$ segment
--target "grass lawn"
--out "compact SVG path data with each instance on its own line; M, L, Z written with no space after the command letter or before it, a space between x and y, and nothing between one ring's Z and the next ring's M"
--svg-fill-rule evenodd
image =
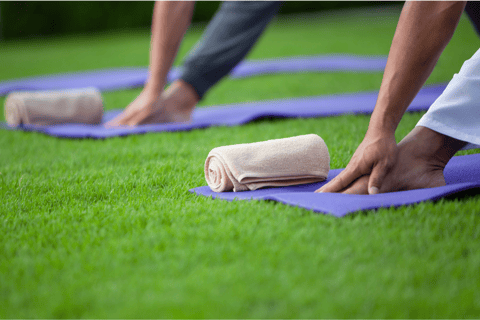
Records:
M321 135L329 146L332 168L344 168L366 132L369 116L346 115L332 118L264 120L233 128L220 127L176 133L156 133L103 140L70 140L54 138L37 133L1 130L0 142L0 317L7 318L198 318L411 318L480 318L480 197L474 195L405 207L358 213L340 219L277 203L264 201L236 202L215 201L190 194L188 188L204 185L203 164L208 152L216 146L252 142L312 133ZM252 59L330 53L387 54L400 11L379 9L334 15L282 18L272 24L248 57ZM41 74L124 66L144 66L148 64L149 30L133 31L0 43L0 80ZM208 94L201 105L208 105L379 89L382 74L342 73L304 73L292 75L271 75L239 80L226 79ZM479 47L480 42L467 18L463 17L455 35L439 62L428 83L446 82ZM141 91L137 89L104 93L105 108L123 108ZM415 125L423 113L406 114L397 131L397 139L404 137ZM202 27L197 25L188 32L180 51L181 59L200 37Z

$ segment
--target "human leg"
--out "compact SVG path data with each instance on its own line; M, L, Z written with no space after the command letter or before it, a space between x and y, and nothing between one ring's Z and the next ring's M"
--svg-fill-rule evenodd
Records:
M238 2L224 2L211 21L199 42L190 53L185 62L181 78L173 82L166 91L158 91L162 84L152 86L149 81L142 92L127 108L125 112L107 124L108 126L125 125L135 126L139 124L189 121L195 106L209 88L215 84L243 59L256 42L269 22L280 8L280 2L268 2L258 1L248 2L240 1ZM154 20L162 20L154 13ZM152 33L155 25L161 25L153 22ZM160 59L151 59L155 62Z
M465 6L465 11L470 19L472 23L474 28L479 36L480 36L480 3L477 1L468 1L466 7Z
M233 69L247 54L257 41L268 24L280 8L281 2L263 1L228 1L223 3L207 27L201 39L188 55L183 64L181 79L192 86L201 99L206 92Z
M432 105L427 112L421 119L417 125L426 127L438 132L456 139L468 142L465 148L478 148L480 144L480 48L472 57L464 63L459 73L454 76L443 93Z

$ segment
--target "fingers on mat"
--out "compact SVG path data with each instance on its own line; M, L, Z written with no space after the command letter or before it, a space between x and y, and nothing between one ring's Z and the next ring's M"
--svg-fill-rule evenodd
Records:
M346 188L356 179L360 176L362 175L357 172L357 170L351 170L347 165L347 168L343 171L336 177L328 183L319 189L314 192L339 192Z
M372 170L368 184L368 193L371 194L378 194L381 188L387 172L387 169L385 165L376 165Z

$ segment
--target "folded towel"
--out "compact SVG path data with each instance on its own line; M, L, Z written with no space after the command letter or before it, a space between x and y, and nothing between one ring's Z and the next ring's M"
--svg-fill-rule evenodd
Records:
M278 187L318 182L326 179L330 168L330 159L327 146L321 137L315 134L310 134L294 137L254 143L217 147L210 151L205 163L205 178L213 192L254 190L264 187Z
M83 88L81 89L50 91L40 91L12 92L6 97L4 110L7 123L12 126L17 126L21 124L50 125L54 124L71 123L100 124L103 114L103 104L100 92L95 88Z

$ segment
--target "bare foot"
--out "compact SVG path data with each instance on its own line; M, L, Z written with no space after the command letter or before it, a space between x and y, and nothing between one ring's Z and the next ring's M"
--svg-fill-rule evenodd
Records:
M105 124L106 127L123 126L134 126L142 124L149 124L173 122L189 122L195 106L199 102L199 97L193 88L188 84L178 79L168 87L166 91L160 93L153 90L150 90L146 87L134 101L118 116Z
M445 166L455 153L465 145L465 142L448 137L425 127L417 126L398 144L399 149L398 160L393 168L387 174L383 184L379 191L381 193L443 186L446 184L443 173ZM341 192L347 194L368 194L368 186L369 174L359 178Z

